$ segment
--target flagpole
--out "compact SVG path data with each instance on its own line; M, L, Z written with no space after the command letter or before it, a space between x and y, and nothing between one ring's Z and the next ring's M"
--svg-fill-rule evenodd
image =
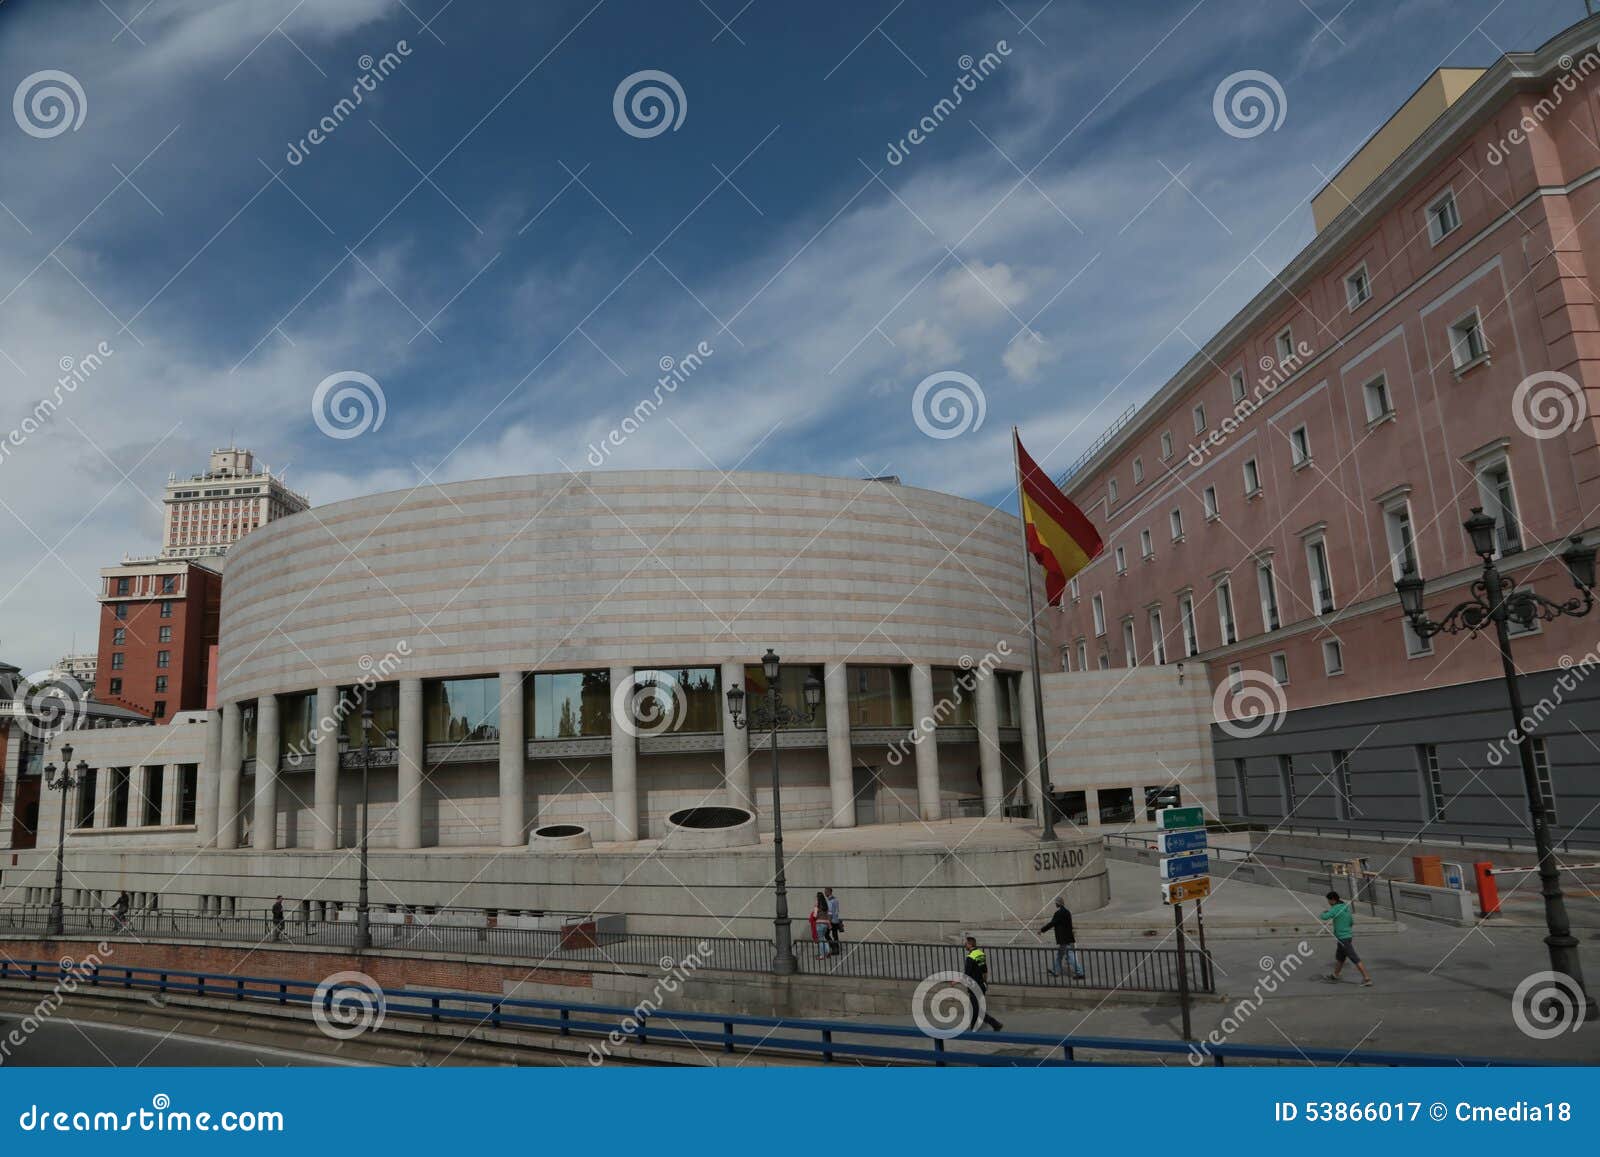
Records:
M1035 773L1038 777L1043 841L1056 839L1048 773L1048 758L1043 721L1043 704L1036 611L1032 582L1032 556L1028 546L1026 517L1023 508L1023 487L1018 450L1020 444L1018 428L1013 425L1013 456L1018 498L1024 584L1027 592L1029 637L1031 645L1034 722L1038 760Z

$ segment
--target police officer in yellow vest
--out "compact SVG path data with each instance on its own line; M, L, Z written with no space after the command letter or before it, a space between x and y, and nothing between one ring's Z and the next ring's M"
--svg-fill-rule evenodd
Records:
M997 1032L1002 1030L1002 1023L987 1012L986 1001L988 967L985 953L978 945L974 937L968 935L965 939L964 975L968 983L968 996L972 1011L970 1028L976 1029L981 1010L983 1022Z

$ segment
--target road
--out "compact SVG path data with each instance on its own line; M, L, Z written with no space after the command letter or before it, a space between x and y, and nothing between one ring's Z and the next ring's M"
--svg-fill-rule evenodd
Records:
M19 1067L175 1067L179 1066L230 1067L325 1066L333 1063L323 1058L268 1048L163 1034L152 1030L105 1026L63 1017L50 1018L28 1036L20 1047L9 1046L8 1037L13 1030L20 1031L18 1018L0 1016L0 1050L9 1050L9 1056L0 1056L0 1064Z

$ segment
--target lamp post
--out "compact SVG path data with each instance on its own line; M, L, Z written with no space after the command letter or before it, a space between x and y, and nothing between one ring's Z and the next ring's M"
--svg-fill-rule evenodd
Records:
M726 695L730 717L736 728L770 729L773 836L775 871L775 952L773 971L781 975L793 975L798 969L793 951L789 916L783 848L778 744L778 728L813 721L822 696L822 685L814 674L807 677L803 687L804 710L785 705L779 693L780 657L769 647L761 660L768 688L767 703L752 702L747 716L744 711L746 694L742 686L728 687Z
M361 746L358 752L350 750L350 738L347 732L341 731L338 738L340 767L359 767L361 771L361 800L358 862L359 872L356 941L355 947L358 952L371 949L369 913L369 792L370 770L378 753L371 750L370 739L373 728L373 709L363 696L361 716ZM397 734L393 729L382 733L389 749L397 747Z
M72 744L63 744L61 748L62 765L59 771L53 762L43 768L47 787L61 793L61 803L58 812L58 841L53 891L48 920L48 936L64 936L64 916L63 893L65 816L67 808L67 793L78 785L90 770L84 760L80 759L76 768L71 767Z
M1465 524L1474 550L1483 560L1483 574L1470 588L1473 597L1455 606L1440 621L1429 620L1423 610L1425 582L1408 561L1395 585L1405 614L1419 638L1426 639L1442 632L1456 634L1465 631L1474 637L1493 626L1516 736L1535 844L1547 927L1546 942L1552 969L1570 977L1584 997L1586 1019L1595 1017L1595 1003L1584 987L1576 939L1572 935L1550 835L1548 818L1538 782L1531 736L1524 725L1524 707L1510 645L1509 622L1530 628L1535 621L1584 616L1593 608L1596 552L1575 536L1561 558L1580 594L1562 603L1517 588L1512 580L1501 575L1493 560L1496 552L1496 520L1476 506Z

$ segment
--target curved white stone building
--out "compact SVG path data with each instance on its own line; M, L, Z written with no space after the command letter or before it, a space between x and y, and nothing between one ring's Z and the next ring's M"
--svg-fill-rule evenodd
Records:
M1026 610L1015 518L976 502L890 483L788 474L657 471L524 476L425 487L325 505L257 529L231 551L223 600L216 715L203 780L216 780L202 841L219 847L335 849L355 842L360 773L339 770L338 731L359 747L359 687L372 685L377 754L371 780L373 845L394 848L524 846L536 825L585 825L599 844L661 837L668 813L704 803L749 805L771 826L767 739L732 726L724 691L741 681L754 701L766 690L759 659L769 646L783 656L785 700L798 707L808 676L825 688L815 721L782 732L784 822L797 830L1002 812L1008 803L1034 803L1032 699L1027 670ZM906 737L923 721L939 720L926 742L909 744Z

